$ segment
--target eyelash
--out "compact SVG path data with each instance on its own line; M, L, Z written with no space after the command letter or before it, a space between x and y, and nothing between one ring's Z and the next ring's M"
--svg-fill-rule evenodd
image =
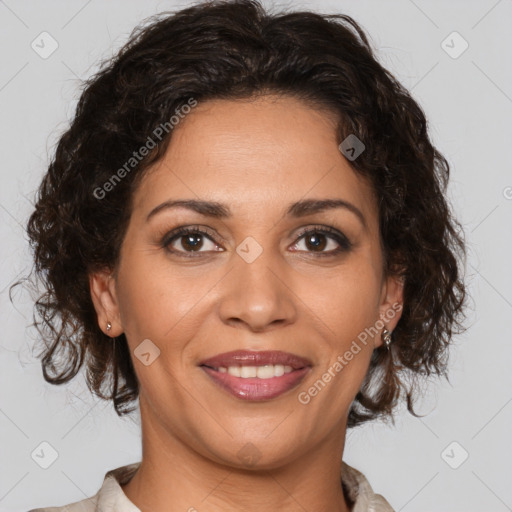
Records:
M300 231L297 240L293 245L295 245L303 238L310 234L320 234L325 235L339 244L339 248L326 252L305 251L320 257L328 257L337 255L343 252L349 252L353 245L347 237L337 230L328 226L315 226L306 228ZM199 234L211 239L209 240L218 245L215 241L215 234L208 229L197 226L189 226L176 229L166 234L161 242L161 246L168 252L174 254L178 254L182 257L187 258L193 258L200 257L201 253L210 251L201 251L197 252L187 251L179 251L168 247L176 240L188 234Z

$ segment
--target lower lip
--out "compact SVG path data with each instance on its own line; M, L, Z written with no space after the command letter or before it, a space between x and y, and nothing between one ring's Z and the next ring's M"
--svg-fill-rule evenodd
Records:
M244 378L233 376L227 373L221 373L211 368L204 366L200 366L213 380L217 384L234 396L240 399L254 401L271 399L283 394L298 385L304 378L310 369L310 367L306 367L290 372L278 377L273 377L269 379L249 378Z

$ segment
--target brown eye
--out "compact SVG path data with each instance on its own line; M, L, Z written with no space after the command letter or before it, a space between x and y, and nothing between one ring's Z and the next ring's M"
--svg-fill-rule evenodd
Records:
M310 249L314 251L319 250L317 251L322 251L326 247L327 243L325 235L320 233L312 233L305 236L306 246Z
M188 251L188 250L195 251L199 250L203 244L202 235L198 234L186 234L188 235L183 235L177 240L181 240L181 247Z
M303 251L311 253L317 253L318 256L331 256L336 255L342 252L347 252L352 248L352 244L344 234L333 228L326 226L320 226L306 229L301 232L298 240L293 247L295 251Z
M163 248L172 253L193 257L195 252L199 256L203 253L222 250L219 245L214 242L212 234L208 231L198 228L188 227L186 228L181 228L170 233L165 237L161 244Z

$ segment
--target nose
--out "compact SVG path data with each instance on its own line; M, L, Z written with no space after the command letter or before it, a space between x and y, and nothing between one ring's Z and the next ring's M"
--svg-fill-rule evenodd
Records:
M273 256L270 251L265 251L255 260L249 263L236 254L233 255L233 267L221 284L221 295L218 304L218 313L222 321L228 325L247 329L253 332L264 332L293 323L297 317L296 298L293 293L293 284L287 271L286 264L283 260Z

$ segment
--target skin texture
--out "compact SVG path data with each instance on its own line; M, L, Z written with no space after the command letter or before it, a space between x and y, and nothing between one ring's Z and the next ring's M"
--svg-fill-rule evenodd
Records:
M115 273L98 272L90 276L91 293L101 329L111 337L125 333L132 353L147 338L159 348L160 354L149 367L133 357L140 388L143 454L140 470L122 490L140 509L155 512L196 511L344 511L351 510L339 484L348 410L366 374L372 351L383 342L378 333L306 406L298 401L298 393L311 387L363 331L402 301L402 283L397 277L384 275L376 199L368 183L355 173L337 147L334 119L292 97L265 96L249 100L217 100L200 103L175 129L166 154L143 179L134 196L134 207ZM197 364L208 357L235 349L288 351L310 359L314 366L299 386L272 400L249 402L235 398L216 385ZM221 202L233 212L229 218L217 219L182 208L163 210L146 221L149 211L169 199L197 199ZM348 200L362 212L366 226L347 208L336 208L300 217L284 216L289 204L303 199L328 199ZM209 228L216 238L211 242L205 235L199 253L191 251L182 237L171 242L178 254L167 253L161 240L174 228L193 225ZM324 248L315 249L310 236L300 237L299 229L320 224L340 230L352 243L351 250L321 257L340 245L327 234ZM249 235L264 249L251 264L238 255L236 248ZM250 442L258 456L251 467L237 453ZM384 323L392 331L400 317L399 312ZM107 333L107 320L113 325Z

